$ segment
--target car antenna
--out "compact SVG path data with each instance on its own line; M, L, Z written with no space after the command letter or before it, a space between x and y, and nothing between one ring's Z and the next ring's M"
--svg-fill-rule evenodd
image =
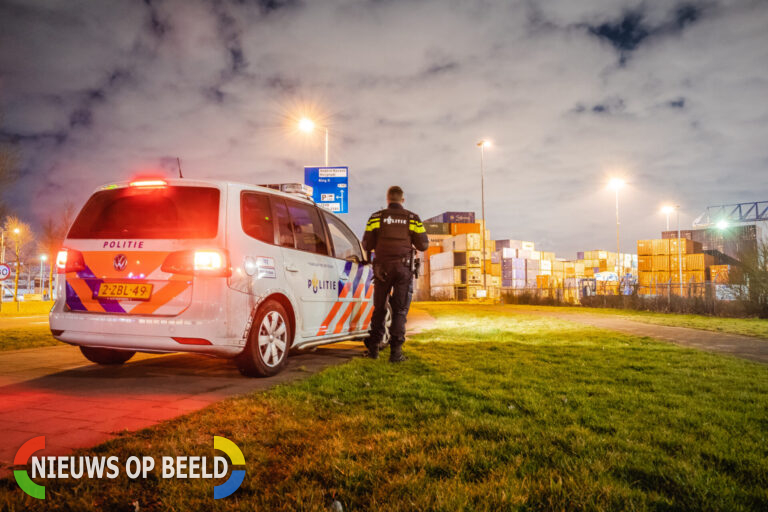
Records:
M179 178L183 179L182 169L181 166L180 159L181 158L177 157L177 163L179 175Z

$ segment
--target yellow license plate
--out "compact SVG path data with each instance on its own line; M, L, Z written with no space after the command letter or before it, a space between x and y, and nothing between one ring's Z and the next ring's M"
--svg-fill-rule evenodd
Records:
M97 296L99 298L125 299L140 300L149 300L151 296L153 285L140 283L102 283L99 288Z

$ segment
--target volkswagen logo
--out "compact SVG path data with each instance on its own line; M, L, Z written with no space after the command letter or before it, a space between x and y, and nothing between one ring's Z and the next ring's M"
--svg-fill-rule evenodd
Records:
M115 271L121 271L125 270L128 262L127 257L123 254L119 254L114 257L113 264Z

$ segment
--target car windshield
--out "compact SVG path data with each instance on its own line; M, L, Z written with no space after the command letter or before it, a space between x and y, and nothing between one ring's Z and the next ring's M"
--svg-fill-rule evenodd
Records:
M164 186L151 188L137 187L129 187L100 191L94 194L85 205L75 221L68 235L70 239L131 238L160 239L207 239L216 237L218 224L220 191L215 188L203 187Z

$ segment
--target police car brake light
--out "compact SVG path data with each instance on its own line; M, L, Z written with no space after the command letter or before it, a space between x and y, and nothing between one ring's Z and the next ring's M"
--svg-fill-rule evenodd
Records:
M85 264L83 256L81 252L73 249L63 249L58 252L56 261L57 273L60 274L64 274L70 272L76 272L85 270Z
M158 179L150 179L146 180L141 180L130 182L130 187L163 187L167 185L166 181Z
M229 277L231 273L228 251L220 249L202 249L200 250L189 250L172 252L166 258L161 267L162 272L178 274L184 274L203 275L215 277Z

